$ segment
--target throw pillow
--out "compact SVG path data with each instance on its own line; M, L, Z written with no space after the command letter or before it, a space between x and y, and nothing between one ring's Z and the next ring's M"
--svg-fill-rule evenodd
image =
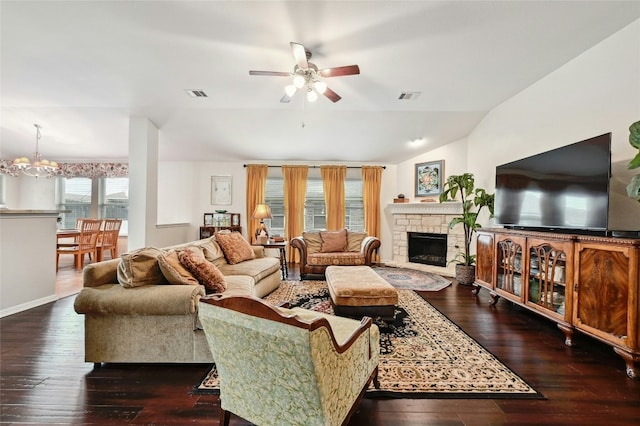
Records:
M225 291L227 287L224 276L218 268L206 259L202 253L195 250L190 246L178 252L178 257L182 265L193 274L200 284L204 286L207 294L216 293L221 293Z
M218 243L216 242L214 237L210 237L210 238L199 241L198 244L203 249L205 258L211 262L215 263L216 260L221 259L224 261L224 255Z
M360 252L361 250L362 241L367 237L367 233L363 232L355 232L347 231L347 251L352 252Z
M179 285L198 285L199 283L197 279L184 267L180 261L178 256L179 250L172 249L158 256L158 263L161 271L170 284Z
M320 252L321 248L322 240L320 236L319 232L303 232L302 236L305 242L307 249L307 254L312 254Z
M346 251L347 247L347 233L346 229L343 229L339 231L324 231L320 232L320 236L322 240L321 251L323 253L342 252Z
M255 258L255 252L251 246L242 236L239 232L235 232L225 233L219 232L215 234L216 240L220 246L228 263L233 265L243 261L250 260Z
M121 255L120 262L118 266L117 273L118 282L124 287L129 288L147 285L167 284L167 281L160 269L157 258L164 252L160 249L152 247L145 247Z

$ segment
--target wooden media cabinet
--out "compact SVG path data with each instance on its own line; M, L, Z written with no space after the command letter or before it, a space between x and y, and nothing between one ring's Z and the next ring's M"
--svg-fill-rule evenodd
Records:
M478 229L476 278L473 289L476 294L483 288L488 289L494 304L503 297L555 322L565 335L565 345L573 346L573 333L577 330L611 345L616 353L625 360L627 376L635 379L640 378L640 371L636 365L640 358L640 239L615 238L611 237L501 229Z

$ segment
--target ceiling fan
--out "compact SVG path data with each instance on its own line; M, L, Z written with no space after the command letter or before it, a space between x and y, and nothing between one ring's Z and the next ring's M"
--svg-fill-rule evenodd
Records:
M305 48L301 43L290 42L291 49L296 63L293 72L259 71L249 71L249 75L262 76L279 76L286 77L293 76L292 84L285 87L285 93L279 102L288 103L298 90L302 89L306 90L308 100L312 102L316 100L319 94L322 94L334 103L340 100L341 96L329 88L321 78L351 75L355 75L360 73L358 65L353 65L321 69L319 70L315 64L309 61L312 56L311 52Z

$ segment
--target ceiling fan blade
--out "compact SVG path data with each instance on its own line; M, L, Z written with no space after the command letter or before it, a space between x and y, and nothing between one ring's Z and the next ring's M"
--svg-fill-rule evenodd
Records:
M287 76L285 77L291 76L291 73L285 72L262 71L249 71L250 76L251 75L258 76Z
M323 94L325 96L334 103L339 101L341 98L342 97L328 87L327 87Z
M293 42L290 42L291 47L293 55L297 65L301 69L307 69L308 65L307 56L305 47L301 44Z
M348 66L336 67L323 69L318 71L318 74L322 77L328 77L341 76L361 74L358 65L350 65Z
M288 95L285 93L280 100L281 103L289 103L292 98L292 97Z

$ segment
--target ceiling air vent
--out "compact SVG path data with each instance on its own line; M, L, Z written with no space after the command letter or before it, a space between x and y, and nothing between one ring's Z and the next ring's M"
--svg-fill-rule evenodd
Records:
M208 96L203 90L195 89L186 89L186 92L192 97L208 97Z
M416 100L421 94L421 92L401 92L398 98L400 100Z

